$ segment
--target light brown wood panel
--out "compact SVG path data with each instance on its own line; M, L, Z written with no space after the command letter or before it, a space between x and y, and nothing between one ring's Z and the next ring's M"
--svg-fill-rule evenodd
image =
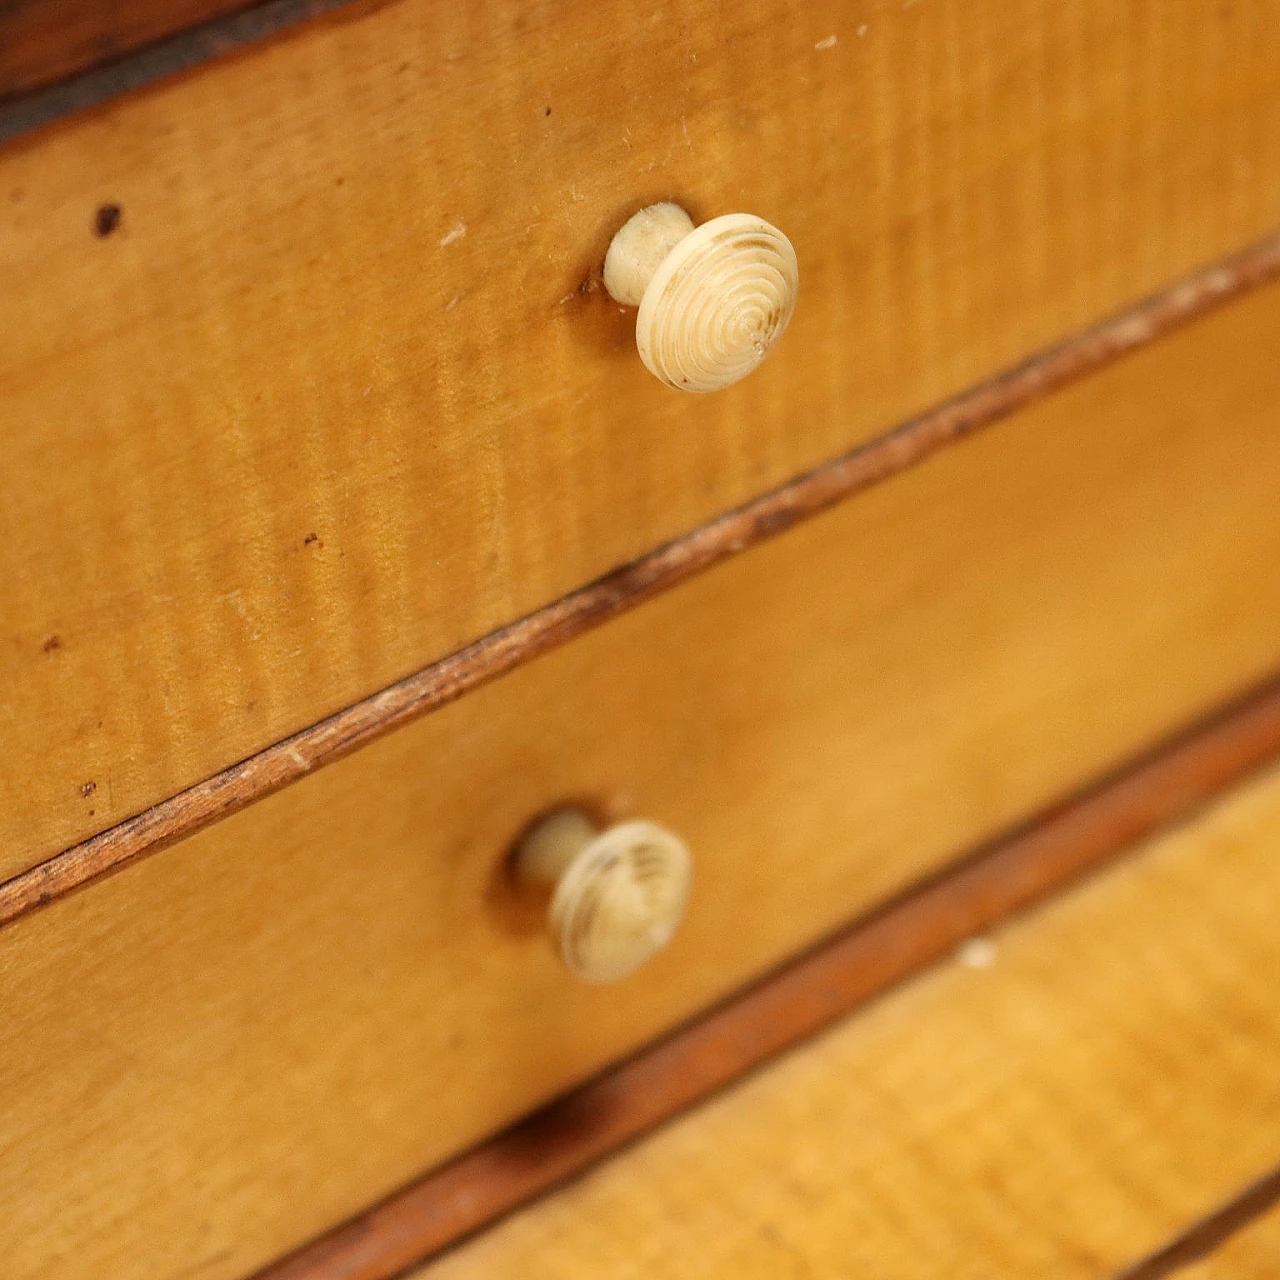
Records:
M1260 358L1280 325L1280 289L1270 288L711 572L183 843L0 931L0 1072L4 1255L13 1280L240 1276L562 1089L978 841L1273 668L1280 657L1280 531L1271 503L1280 445L1274 426L1280 367ZM698 863L689 921L669 951L623 987L593 990L566 978L534 923L502 892L503 853L533 816L567 800L661 821L688 839Z
M1231 300L1280 277L1279 233L1143 301L1062 344L939 405L871 445L851 450L753 499L318 722L210 776L125 821L68 848L0 884L0 925L195 833L383 735L449 703L662 592L923 461L927 457Z
M668 1280L861 1275L903 1280L1107 1280L1280 1160L1280 1004L1268 979L1280 965L1280 859L1280 775L1273 771L1195 822L1022 922L1012 925L702 1108L570 1187L415 1274L415 1280L611 1280L657 1274ZM1273 1275L1275 1252L1263 1270L1208 1270L1206 1277Z
M0 153L0 393L7 450L0 489L0 725L8 765L0 779L0 874L10 874L199 780L1056 339L1280 224L1280 52L1266 34L1280 18L1277 0L1116 6L1111 0L859 0L533 5L400 0L347 21L335 18L11 144ZM606 241L626 213L657 196L681 199L699 218L742 207L776 221L796 242L803 284L794 327L762 368L739 387L706 398L680 397L647 376L633 350L632 319L594 287Z

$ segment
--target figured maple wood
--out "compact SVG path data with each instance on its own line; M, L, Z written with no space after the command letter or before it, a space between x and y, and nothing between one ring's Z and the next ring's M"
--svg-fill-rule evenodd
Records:
M191 834L420 715L436 709L651 596L922 460L926 456L1225 301L1274 278L1280 268L1280 237L1273 237L1045 354L929 412L881 440L817 468L382 691L0 884L0 925Z
M415 1280L618 1280L639 1275L775 1280L780 1275L911 1277L920 1280L1110 1280L1123 1265L1205 1214L1280 1159L1280 1009L1267 976L1280 966L1280 859L1280 774L1272 771L1187 827L920 979L545 1201L522 1212L415 1275ZM1210 1274L1263 1276L1271 1268Z
M1270 1212L1242 1228L1223 1241L1204 1258L1166 1273L1180 1280L1266 1280L1275 1273L1280 1255L1280 1211L1273 1208ZM1148 1280L1157 1280L1154 1272ZM1272 1176L1271 1183L1275 1183L1278 1177Z
M1280 1165L1276 1166L1142 1260L1115 1276L1112 1280L1166 1280L1174 1275L1184 1280L1225 1280L1236 1277L1269 1277L1280 1254L1280 1213L1275 1210L1280 1197Z
M1280 752L1280 687L1273 686L1061 808L1033 819L1027 827L892 903L743 994L307 1245L259 1274L256 1280L388 1280L567 1179L823 1027L978 933L1107 860L1229 785ZM1248 1190L1121 1280L1164 1280L1179 1259L1202 1256L1280 1194L1280 1174Z
M0 488L0 709L7 766L0 780L0 873L11 874L129 817L1043 347L1280 224L1277 0L1133 7L1104 0L854 0L521 6L402 0L348 22L326 21L11 143L0 154L0 388L7 450ZM652 382L634 353L633 320L596 286L605 245L627 213L665 196L701 217L747 207L782 227L800 254L801 302L788 335L753 378L714 397L681 397Z
M163 852L0 931L0 1088L7 1177L0 1187L6 1268L16 1278L149 1280L188 1268L205 1280L241 1277L538 1105L970 847L1276 667L1280 652L1280 531L1270 506L1280 444L1273 422L1280 368L1259 356L1280 326L1280 288L1260 292L760 546ZM687 840L697 866L689 914L671 946L621 989L593 989L566 976L544 933L542 904L527 912L506 891L505 856L531 820L571 803L603 822L643 813Z

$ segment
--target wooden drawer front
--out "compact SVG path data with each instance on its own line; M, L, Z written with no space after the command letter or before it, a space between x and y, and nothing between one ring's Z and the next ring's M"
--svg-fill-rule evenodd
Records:
M550 4L400 2L330 19L9 146L0 155L0 390L7 453L0 477L0 695L8 766L0 780L0 874L11 874L235 762L718 513L1280 225L1280 46L1261 35L1280 24L1280 0L1118 6L1113 0L936 0L906 7L897 0ZM630 211L661 197L679 199L699 218L742 209L775 221L796 243L802 288L793 327L762 368L736 388L702 398L672 393L644 372L634 349L634 319L594 287L608 237ZM100 237L95 212L118 205L119 226Z
M1280 1157L1276 1063L1280 1048L1280 1006L1268 977L1280 970L1280 858L1280 774L1273 770L1059 902L996 934L985 972L960 964L940 966L579 1182L404 1280L616 1280L641 1274L712 1280L765 1280L796 1275L1005 1280L1265 1280L1280 1260L1280 1214L1231 1249L1239 1268L1188 1265L1216 1242L1204 1219L1234 1207L1221 1229L1237 1228L1266 1203ZM1202 1229L1163 1265L1137 1264L1197 1227Z
M1271 670L1280 662L1280 524L1274 517L1280 289L1271 288L651 603L182 844L0 932L4 1017L0 1024L3 1153L0 1210L7 1278L238 1276L543 1100L990 834ZM503 855L531 817L568 800L662 822L688 839L698 864L689 919L668 951L619 987L591 988L567 977L539 928L504 891Z

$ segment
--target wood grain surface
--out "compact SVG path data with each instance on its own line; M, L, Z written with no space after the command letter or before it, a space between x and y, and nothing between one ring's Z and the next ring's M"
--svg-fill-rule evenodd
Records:
M205 1280L242 1277L553 1097L1276 668L1280 649L1280 534L1270 504L1280 445L1273 423L1280 369L1256 353L1280 323L1280 288L1258 292L735 559L731 560L177 845L0 932L0 1094L11 1101L0 1120L9 1178L0 1184L6 1267L23 1280L161 1280L184 1268ZM600 817L649 816L687 839L698 867L689 918L670 949L622 988L589 988L566 977L543 934L540 913L513 900L505 856L530 820L569 801Z
M0 874L14 874L195 784L946 398L1266 233L1280 224L1280 49L1264 35L1280 18L1280 0L1128 7L1105 0L855 0L542 5L407 0L323 22L12 142L0 153L0 391L8 449L0 485L0 721L8 766L0 780ZM743 207L777 222L797 245L803 284L793 329L756 375L722 394L685 398L658 385L637 361L630 316L601 294L596 276L608 238L627 213L659 196L682 200L698 218Z
M1175 1275L1184 1280L1231 1280L1254 1276L1258 1280L1271 1275L1280 1256L1280 1214L1275 1207L1280 1200L1280 1166L1275 1167L1180 1232L1177 1236L1116 1276L1113 1280L1166 1280Z
M185 28L249 6L253 0L113 0L110 4L95 0L8 0L0 11L0 100L50 84L59 79L119 57Z
M1280 270L1280 237L1273 237L1045 354L933 410L881 440L825 464L435 664L92 838L0 883L0 925L194 833L422 714L436 709L654 595L923 460L927 456L1223 303L1273 279Z
M1280 690L1274 686L1059 809L1037 817L1027 827L908 894L723 1006L266 1269L256 1280L388 1280L407 1267L465 1238L713 1093L979 933L1107 860L1189 811L1280 752ZM1280 1177L1270 1176L1118 1280L1163 1280L1179 1265L1208 1253L1280 1195Z
M1271 1212L1233 1233L1207 1256L1168 1274L1177 1276L1178 1280L1263 1280L1275 1274L1280 1254L1280 1212L1272 1208ZM1268 1186L1280 1181L1280 1173L1269 1179Z
M907 1280L1104 1280L1274 1166L1280 1157L1280 1008L1270 976L1280 967L1280 859L1280 775L1273 771L1189 826L1027 918L1005 928L602 1167L415 1274L415 1280L619 1280L640 1275L689 1278L863 1275ZM1274 1273L1274 1253L1260 1270L1216 1273L1260 1278Z
M90 109L248 46L266 41L309 20L333 14L333 21L356 21L384 0L257 0L113 0L109 5L87 0L11 0L0 12L0 74L8 90L0 95L0 144L47 126L65 116Z

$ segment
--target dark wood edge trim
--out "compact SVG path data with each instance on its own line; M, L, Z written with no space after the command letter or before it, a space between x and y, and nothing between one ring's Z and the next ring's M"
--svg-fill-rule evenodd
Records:
M64 80L0 102L0 145L67 115L83 111L246 46L261 42L299 24L350 4L355 0L269 0L190 28Z
M385 1280L461 1240L527 1201L553 1188L950 952L962 941L1042 899L1178 819L1184 819L1216 794L1280 753L1280 684L1279 679L1219 716L932 878L722 1006L259 1273L255 1280ZM1137 1270L1117 1280L1155 1280L1167 1272Z
M819 467L357 703L0 884L0 927L54 900L191 835L388 732L445 705L651 597L928 458L932 454L1251 289L1280 277L1280 232L907 423L887 435Z
M1254 1223L1280 1202L1280 1168L1276 1168L1248 1186L1240 1193L1178 1235L1166 1245L1134 1265L1115 1275L1113 1280L1164 1280L1191 1265L1209 1257L1229 1239Z

